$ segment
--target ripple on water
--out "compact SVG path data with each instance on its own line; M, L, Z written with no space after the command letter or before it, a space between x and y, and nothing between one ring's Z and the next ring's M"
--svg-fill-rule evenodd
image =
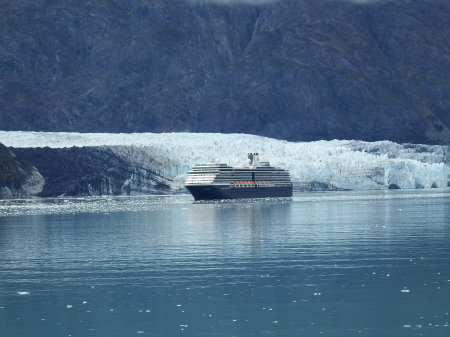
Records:
M195 203L189 195L129 197L40 199L0 202L0 281L1 332L8 336L33 336L37 326L46 337L66 335L119 336L142 334L153 336L260 336L266 334L284 337L295 335L314 336L415 336L421 333L439 337L448 335L450 288L450 223L450 195L439 191L418 193L408 191L388 193L378 192L301 193L295 195L292 201L276 200L251 200L240 202Z

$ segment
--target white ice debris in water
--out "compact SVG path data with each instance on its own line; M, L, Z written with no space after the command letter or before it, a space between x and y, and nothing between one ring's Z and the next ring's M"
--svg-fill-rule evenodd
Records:
M66 308L69 309L73 307L73 305L68 305L70 304L66 305Z
M179 187L187 171L194 164L211 162L215 158L219 158L221 162L234 165L239 161L245 161L248 152L259 152L261 160L270 161L272 165L288 169L294 182L301 184L321 183L332 188L362 190L391 188L412 189L417 188L446 187L450 173L449 146L416 145L408 144L401 145L390 141L366 142L350 140L342 140L307 142L290 142L252 135L242 134L196 133L141 133L127 134L87 133L64 133L9 131L0 131L0 138L6 146L25 148L47 146L53 148L92 146L110 146L112 151L132 162L157 170L164 176L175 179L174 188Z
M401 292L404 293L408 293L411 291L408 289L401 289Z
M26 295L30 295L30 292L24 291L18 291L17 294L22 296Z

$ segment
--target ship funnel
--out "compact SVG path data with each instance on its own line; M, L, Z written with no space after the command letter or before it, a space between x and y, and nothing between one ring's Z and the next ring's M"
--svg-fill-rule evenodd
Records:
M255 166L255 167L259 165L259 154L257 153L248 153L248 159L250 159L250 164L251 166Z

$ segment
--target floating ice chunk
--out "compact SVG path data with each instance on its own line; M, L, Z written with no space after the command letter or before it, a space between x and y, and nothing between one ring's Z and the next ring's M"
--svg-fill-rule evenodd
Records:
M408 293L411 291L408 289L401 289L401 292L404 293Z
M69 309L73 307L74 306L69 304L65 306L67 307L65 308Z
M81 303L86 304L87 304L87 301L84 301Z
M22 296L26 295L30 295L30 292L24 291L19 291L16 293Z
M142 330L138 330L137 333L140 334L144 334L144 331Z

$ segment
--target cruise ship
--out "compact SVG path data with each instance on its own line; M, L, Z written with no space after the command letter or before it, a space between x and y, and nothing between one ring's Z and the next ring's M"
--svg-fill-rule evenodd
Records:
M249 165L245 167L232 167L226 164L219 164L215 163L195 165L187 175L185 186L193 196L196 201L203 200L236 199L245 198L267 198L292 197L292 184L289 172L283 169L277 168L270 166L269 162L259 162L259 157L258 153L249 153L248 157L250 161Z

